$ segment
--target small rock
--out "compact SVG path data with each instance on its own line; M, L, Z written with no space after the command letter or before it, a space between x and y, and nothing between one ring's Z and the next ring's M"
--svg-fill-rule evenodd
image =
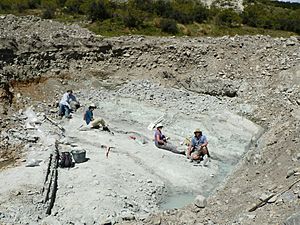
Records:
M269 198L268 203L275 203L277 200L277 196L276 195L274 196L270 199Z
M286 43L286 46L294 46L295 44L295 42L289 39L288 39Z
M256 215L250 214L248 215L247 215L249 219L254 220L256 217Z
M130 221L135 219L135 216L129 212L125 213L123 213L122 218L123 220Z
M32 159L31 159L27 162L26 167L32 167L39 166L40 162L42 162L42 160Z
M151 222L153 225L160 225L161 223L161 218L159 217L155 217L157 218L153 218Z
M112 225L112 223L110 219L106 219L101 222L99 223L102 225Z
M293 169L289 170L288 170L286 178L288 178L293 175L295 174L293 173L295 173Z
M207 205L207 201L205 197L201 195L198 195L195 199L195 200L194 204L198 207L201 208L205 208Z

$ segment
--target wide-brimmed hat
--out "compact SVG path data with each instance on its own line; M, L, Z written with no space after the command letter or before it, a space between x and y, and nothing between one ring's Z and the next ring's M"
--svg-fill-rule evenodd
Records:
M96 108L96 105L93 103L92 103L88 106L91 108Z
M156 126L156 128L164 127L163 126L163 124L162 123L158 123Z
M194 133L201 133L202 131L198 128L196 129L195 129Z

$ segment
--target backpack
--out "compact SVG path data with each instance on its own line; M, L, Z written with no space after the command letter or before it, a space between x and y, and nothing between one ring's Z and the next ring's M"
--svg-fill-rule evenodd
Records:
M71 153L69 152L62 152L60 158L60 162L59 164L61 168L69 168L73 166L72 157Z

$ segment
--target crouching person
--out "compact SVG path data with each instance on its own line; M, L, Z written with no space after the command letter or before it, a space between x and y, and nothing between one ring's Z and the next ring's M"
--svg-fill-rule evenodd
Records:
M185 154L185 152L183 151L178 150L177 147L167 142L167 138L162 134L162 130L163 126L160 122L156 127L157 128L155 132L155 145L157 148L167 150L177 154Z
M61 117L65 116L67 118L71 118L70 111L71 113L71 108L70 104L71 100L71 95L72 97L73 91L71 90L67 90L66 94L65 92L59 103L59 116Z
M210 157L207 146L208 144L208 142L206 136L201 133L203 132L199 130L201 129L196 129L194 132L195 136L193 137L191 142L188 148L186 156L187 156L187 158L191 160L191 163L194 160L203 160L203 164L205 167L209 159L208 158Z

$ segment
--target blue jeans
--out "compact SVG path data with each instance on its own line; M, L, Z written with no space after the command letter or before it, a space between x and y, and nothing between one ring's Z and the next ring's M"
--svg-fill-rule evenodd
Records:
M70 110L68 106L67 105L59 104L59 114L60 116L64 116L69 117L70 115Z

